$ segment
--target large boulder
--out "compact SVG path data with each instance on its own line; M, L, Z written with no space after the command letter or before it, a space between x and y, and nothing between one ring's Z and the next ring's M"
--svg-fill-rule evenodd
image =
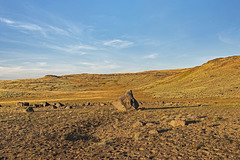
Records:
M128 90L125 94L121 95L117 100L113 102L113 105L120 111L124 111L138 109L139 105L139 104L135 98L133 96L132 90Z

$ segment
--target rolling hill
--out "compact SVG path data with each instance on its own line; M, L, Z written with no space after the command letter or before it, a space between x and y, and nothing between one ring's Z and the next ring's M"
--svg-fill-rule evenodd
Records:
M231 98L238 99L240 98L240 56L232 56L234 57L220 58L212 60L202 65L193 68L170 70L150 71L134 73L110 74L81 74L57 76L52 75L48 75L42 78L34 79L24 79L8 81L0 81L0 103L14 103L18 101L28 101L32 102L49 101L57 101L73 103L81 101L111 101L130 88L134 91L134 95L141 101L148 101L154 98L161 99L168 98L172 99L207 98L227 99Z
M231 57L214 59L200 66L188 69L181 73L176 74L157 81L141 88L141 89L150 94L156 97L179 98L236 98L240 98L240 56L235 56Z

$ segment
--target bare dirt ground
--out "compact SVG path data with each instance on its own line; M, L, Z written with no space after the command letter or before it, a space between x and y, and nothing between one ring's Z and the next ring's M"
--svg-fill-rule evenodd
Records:
M86 159L183 159L240 159L240 106L219 104L213 105L183 104L177 103L171 104L153 104L147 103L142 105L142 109L123 113L116 112L113 106L104 106L76 107L72 109L54 109L46 107L42 108L34 108L35 112L31 113L26 113L22 108L10 107L0 107L0 159ZM182 120L186 122L186 125L175 127L171 125L171 120Z

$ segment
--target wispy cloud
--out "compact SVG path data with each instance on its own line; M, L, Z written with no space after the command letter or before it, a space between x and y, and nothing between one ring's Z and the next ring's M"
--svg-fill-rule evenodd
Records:
M48 37L49 36L48 34L66 35L69 35L69 32L65 30L55 26L41 23L40 24L36 24L27 22L11 20L6 18L0 17L0 22L4 23L8 26L19 30L20 31L26 31L37 32L41 33L44 37Z
M51 45L45 44L45 47L50 48L52 49L61 51L74 54L79 54L83 55L88 53L86 52L89 51L98 50L98 48L94 46L86 45L78 44L80 45L67 45L63 46Z
M129 41L117 39L114 40L106 41L103 43L103 45L112 47L116 48L120 48L118 49L122 48L126 48L134 44L134 43Z
M69 33L65 30L55 26L49 25L48 26L51 31L53 31L58 34L65 35L69 35Z
M119 66L114 63L108 62L109 61L105 61L101 62L97 62L93 63L89 62L83 62L77 63L82 66L89 72L96 73L100 73L109 72L109 70L113 70L121 67L119 67Z
M0 21L7 24L14 24L15 22L5 18L0 17Z
M155 53L147 55L146 55L142 58L149 59L154 59L159 55Z
M29 23L21 22L14 21L4 18L0 18L0 21L7 24L8 25L12 27L23 29L33 31L43 31L42 27L38 26L39 25Z
M219 34L218 37L219 40L224 43L229 44L234 44L233 40L227 37L222 36L224 35Z

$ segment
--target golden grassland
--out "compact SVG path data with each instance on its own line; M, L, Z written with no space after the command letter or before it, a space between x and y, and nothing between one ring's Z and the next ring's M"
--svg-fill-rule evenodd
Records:
M114 100L128 89L132 89L136 98L142 101L173 100L184 101L193 100L215 102L213 101L239 102L240 96L240 56L235 56L233 57L221 58L209 61L201 66L193 67L195 68L155 71L151 71L135 73L109 74L82 74L58 76L48 75L42 78L34 79L24 79L8 81L0 81L0 104L12 104L18 101L28 101L32 103L46 101L52 102L56 101L72 103L85 102L102 102L110 102Z
M140 90L136 89L143 85L146 85L155 81L180 72L183 70L170 70L168 71L155 71L135 73L117 74L83 74L75 75L57 76L53 76L49 75L42 78L36 79L28 79L8 81L0 81L0 104L7 104L14 103L18 101L40 102L43 101L57 101L74 103L88 101L111 101L127 90L130 89L134 90L134 94L140 98L144 100L151 99L151 95L145 94Z

